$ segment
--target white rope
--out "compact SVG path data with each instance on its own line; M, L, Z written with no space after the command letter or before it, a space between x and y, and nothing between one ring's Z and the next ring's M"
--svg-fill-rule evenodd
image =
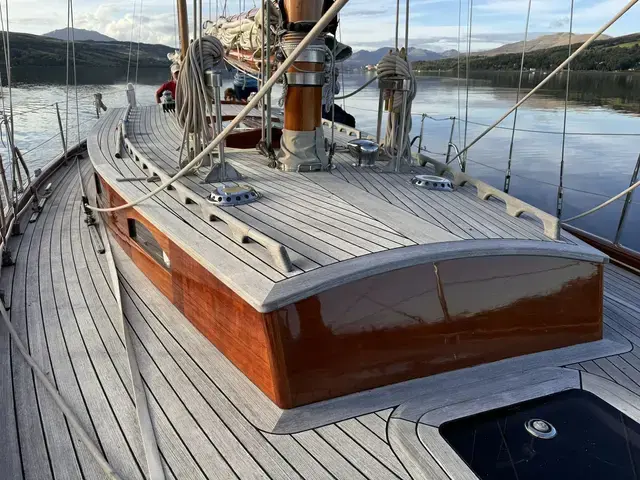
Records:
M156 195L190 171L193 166L200 162L216 148L257 105L266 94L293 63L301 52L317 37L344 6L349 0L336 0L291 54L280 66L257 93L223 130L204 150L167 181L145 195L134 201L116 207L106 208L100 208L90 205L86 206L94 211L108 212L117 211L133 207Z
M385 90L385 99L389 101L392 105L391 118L387 124L384 144L384 148L387 154L393 157L397 151L391 151L391 146L394 144L396 149L403 145L403 152L398 152L402 157L408 154L410 157L410 134L412 123L411 107L417 93L417 83L410 62L398 52L391 51L384 56L377 65L377 72L380 79L396 77L401 77L410 80L410 87L408 92L406 92L406 103L404 113L404 119L399 118L402 114L403 104L403 92L398 90L391 96L389 90ZM403 124L404 135L399 128Z
M557 68L544 78L541 82L497 120L471 142L461 151L452 158L452 162L464 154L510 115L513 111L524 103L534 94L553 78L571 61L583 51L605 31L640 0L630 0L621 10L599 29L568 58L560 64Z
M564 222L568 222L573 221L586 216L599 210L609 205L635 189L640 186L640 180L623 191L607 200L599 205L587 211L575 216L568 219L564 220Z
M224 47L217 38L210 36L205 36L190 44L180 69L179 76L176 86L176 115L180 126L189 133L201 133L203 129L208 131L204 107L213 103L208 89L204 83L204 71L212 70L224 60Z

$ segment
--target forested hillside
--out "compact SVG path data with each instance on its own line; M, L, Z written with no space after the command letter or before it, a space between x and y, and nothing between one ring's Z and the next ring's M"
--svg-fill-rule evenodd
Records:
M640 70L640 33L596 41L576 58L571 64L571 70L616 71ZM524 65L525 69L552 70L562 63L568 56L568 46L534 51L526 53ZM514 53L489 56L472 56L469 61L471 70L520 70L521 54ZM414 68L418 70L450 70L457 69L457 57L433 61L414 62ZM466 57L461 57L460 68L464 71L466 67ZM572 50L573 52L583 44L573 44Z
M35 35L20 33L10 33L11 65L15 67L26 66L64 66L66 62L67 48L66 41ZM107 67L119 67L127 65L129 53L129 43L114 41L75 41L75 48L76 65L80 66ZM169 65L166 54L173 50L169 47L162 45L140 44L139 61L139 67L156 67ZM134 63L137 50L137 43L133 47ZM4 65L4 51L0 59L0 65Z

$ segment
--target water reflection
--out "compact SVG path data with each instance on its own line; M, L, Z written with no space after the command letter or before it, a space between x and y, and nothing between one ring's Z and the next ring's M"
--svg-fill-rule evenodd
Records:
M640 121L640 74L574 73L571 77L571 92L568 110L564 184L566 188L563 217L567 218L591 207L626 188L639 151ZM64 69L48 68L13 68L16 142L31 165L42 166L62 151L54 103L58 102L64 133L70 137L69 144L87 135L96 121L92 100L94 92L101 92L107 108L125 104L126 69L78 69L78 120L75 115L74 88L67 110L66 95L66 75ZM517 128L530 131L516 131L513 156L511 194L555 214L561 150L565 76L553 80L519 110ZM411 135L420 134L420 113L426 113L439 120L426 119L424 144L437 159L445 152L451 128L450 116L465 118L466 83L444 74L418 76L419 92L413 106L414 117ZM466 129L467 143L479 135L485 127L501 116L516 100L517 72L474 72L469 85L469 123ZM468 172L501 188L508 157L513 118L508 119L470 150ZM378 92L375 82L360 93L344 102L344 108L356 116L358 128L375 133ZM603 210L574 224L608 238L613 238L622 204L621 200ZM137 73L137 97L140 104L153 104L155 88L168 78L168 69L140 69ZM640 250L640 197L630 210L622 242ZM341 76L342 92L349 93L370 79L370 74L345 74ZM526 92L543 78L544 72L525 74L523 87ZM465 124L457 122L453 140L461 147L465 144ZM135 83L135 67L129 70L129 81ZM274 88L274 105L282 89ZM230 83L232 74L227 74L224 81Z

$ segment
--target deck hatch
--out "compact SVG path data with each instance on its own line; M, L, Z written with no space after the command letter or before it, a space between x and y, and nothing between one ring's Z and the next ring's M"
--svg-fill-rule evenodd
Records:
M447 422L440 427L440 433L481 480L583 479L605 479L610 480L637 479L640 472L640 425L605 401L593 394L584 390L572 389L541 398ZM550 438L537 437L531 433L532 420L542 420L558 433Z

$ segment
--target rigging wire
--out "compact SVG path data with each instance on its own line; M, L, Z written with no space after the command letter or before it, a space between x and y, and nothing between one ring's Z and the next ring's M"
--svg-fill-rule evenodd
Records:
M467 45L466 72L466 88L465 111L464 145L463 150L465 154L461 165L463 166L462 171L466 170L464 167L467 156L466 154L468 125L469 101L470 79L470 58L471 44L473 4L473 0L469 0L468 16Z
M451 161L455 160L464 154L509 116L514 110L524 104L527 100L547 83L572 60L588 47L607 29L633 7L639 0L631 0L623 7L607 22L603 25L593 34L568 58L564 61L518 102L508 110L497 120L486 129L471 142L462 150L453 157Z
M566 131L567 121L567 114L569 97L570 81L571 70L569 61L567 64L567 77L566 81L564 105L563 122L563 129L560 166L558 191L557 196L557 206L556 217L561 218L563 203L563 180L565 157ZM571 0L570 15L570 25L568 43L568 56L571 57L572 47L572 36L574 13L574 0Z
M520 97L523 76L524 64L528 35L532 0L529 0L525 25L525 29L521 59L519 78L516 94L516 103ZM513 125L511 135L507 168L505 175L503 190L505 193L509 193L512 160L516 127L517 121L518 109L516 108L514 112Z
M400 5L400 0L397 0L396 5L396 13L395 34L395 49L398 50L399 36L399 25Z
M75 43L74 20L73 4L73 0L69 0L70 8L71 36L72 44L71 42L72 50L73 74L74 87L75 95L76 117L77 129L77 142L79 143L81 139L80 132L80 124L79 111L78 96L77 73L76 62ZM82 181L82 177L80 176L81 182L80 180L82 194L85 195L84 188ZM80 168L78 163L76 162L78 166L78 171L80 175ZM69 144L67 136L67 145Z
M70 28L69 30L70 22L70 0L67 0L67 32L66 51L65 74L66 80L65 93L66 91L65 100L65 139L67 139L66 143L68 146L69 133L68 135L69 125L69 62L70 54L69 56L70 40ZM67 150L63 144L65 162L66 164L67 158Z
M2 10L2 5L0 2L0 26L2 30L0 33L2 37L3 47L3 52L5 56L5 64L8 69L10 63L10 54L8 50L4 32L8 33L8 29L4 29L4 16ZM0 76L0 96L2 103L2 115L6 120L6 111L4 87L1 75ZM7 158L12 159L12 153L9 140L7 143L8 154ZM4 198L9 205L9 192L7 188L5 188ZM6 186L6 177L3 177L3 186ZM1 124L0 127L0 139L2 139L2 135ZM4 166L2 164L2 170L4 170ZM10 166L13 170L13 165Z
M341 84L344 89L345 84L344 79L344 67L340 69L339 70L341 78ZM340 42L341 44L342 39L341 26L341 22L338 22L338 33L339 37L338 42ZM346 98L348 97L343 97L342 100L342 107L346 112ZM396 39L396 44L397 42L397 37Z
M640 186L640 181L638 181L632 185L618 194L610 198L604 202L597 206L578 215L572 217L563 221L566 222L564 223L576 220L583 217L595 212L609 205L627 194L631 192Z
M354 91L349 93L350 94L345 94L341 96L337 96L333 99L336 100L343 100L350 97L355 95L364 89L373 82L378 79L378 74L373 77L364 84L358 88Z
M461 118L461 107L460 86L461 88L460 79L460 58L461 36L461 29L462 7L462 0L459 0L458 24L457 43L457 110L458 118ZM459 144L463 143L462 142L462 132L458 126L458 136Z
M176 5L173 9L173 13L174 31L174 46L175 48L179 48L178 37L177 16L177 7Z
M143 17L142 16L143 0L140 0L139 21L137 49L136 60L135 84L136 89L138 85L138 79L139 59L140 49L141 33L142 21Z
M6 30L4 27L4 21L2 27L5 33L6 42L3 37L3 41L5 52L5 56L7 79L7 87L9 95L9 109L10 113L9 124L4 125L11 128L7 133L10 152L11 164L12 187L13 199L13 204L14 212L17 201L17 192L15 187L16 183L16 170L17 163L15 149L15 143L12 94L11 67L9 24L9 9L8 0L5 0L6 26Z
M126 83L129 83L130 74L130 70L132 51L133 39L135 23L136 6L137 0L134 0L133 5L133 15L131 23L130 44L129 52L128 56L127 73L127 78ZM175 10L174 12L174 24L175 22ZM177 26L176 29L177 32Z

